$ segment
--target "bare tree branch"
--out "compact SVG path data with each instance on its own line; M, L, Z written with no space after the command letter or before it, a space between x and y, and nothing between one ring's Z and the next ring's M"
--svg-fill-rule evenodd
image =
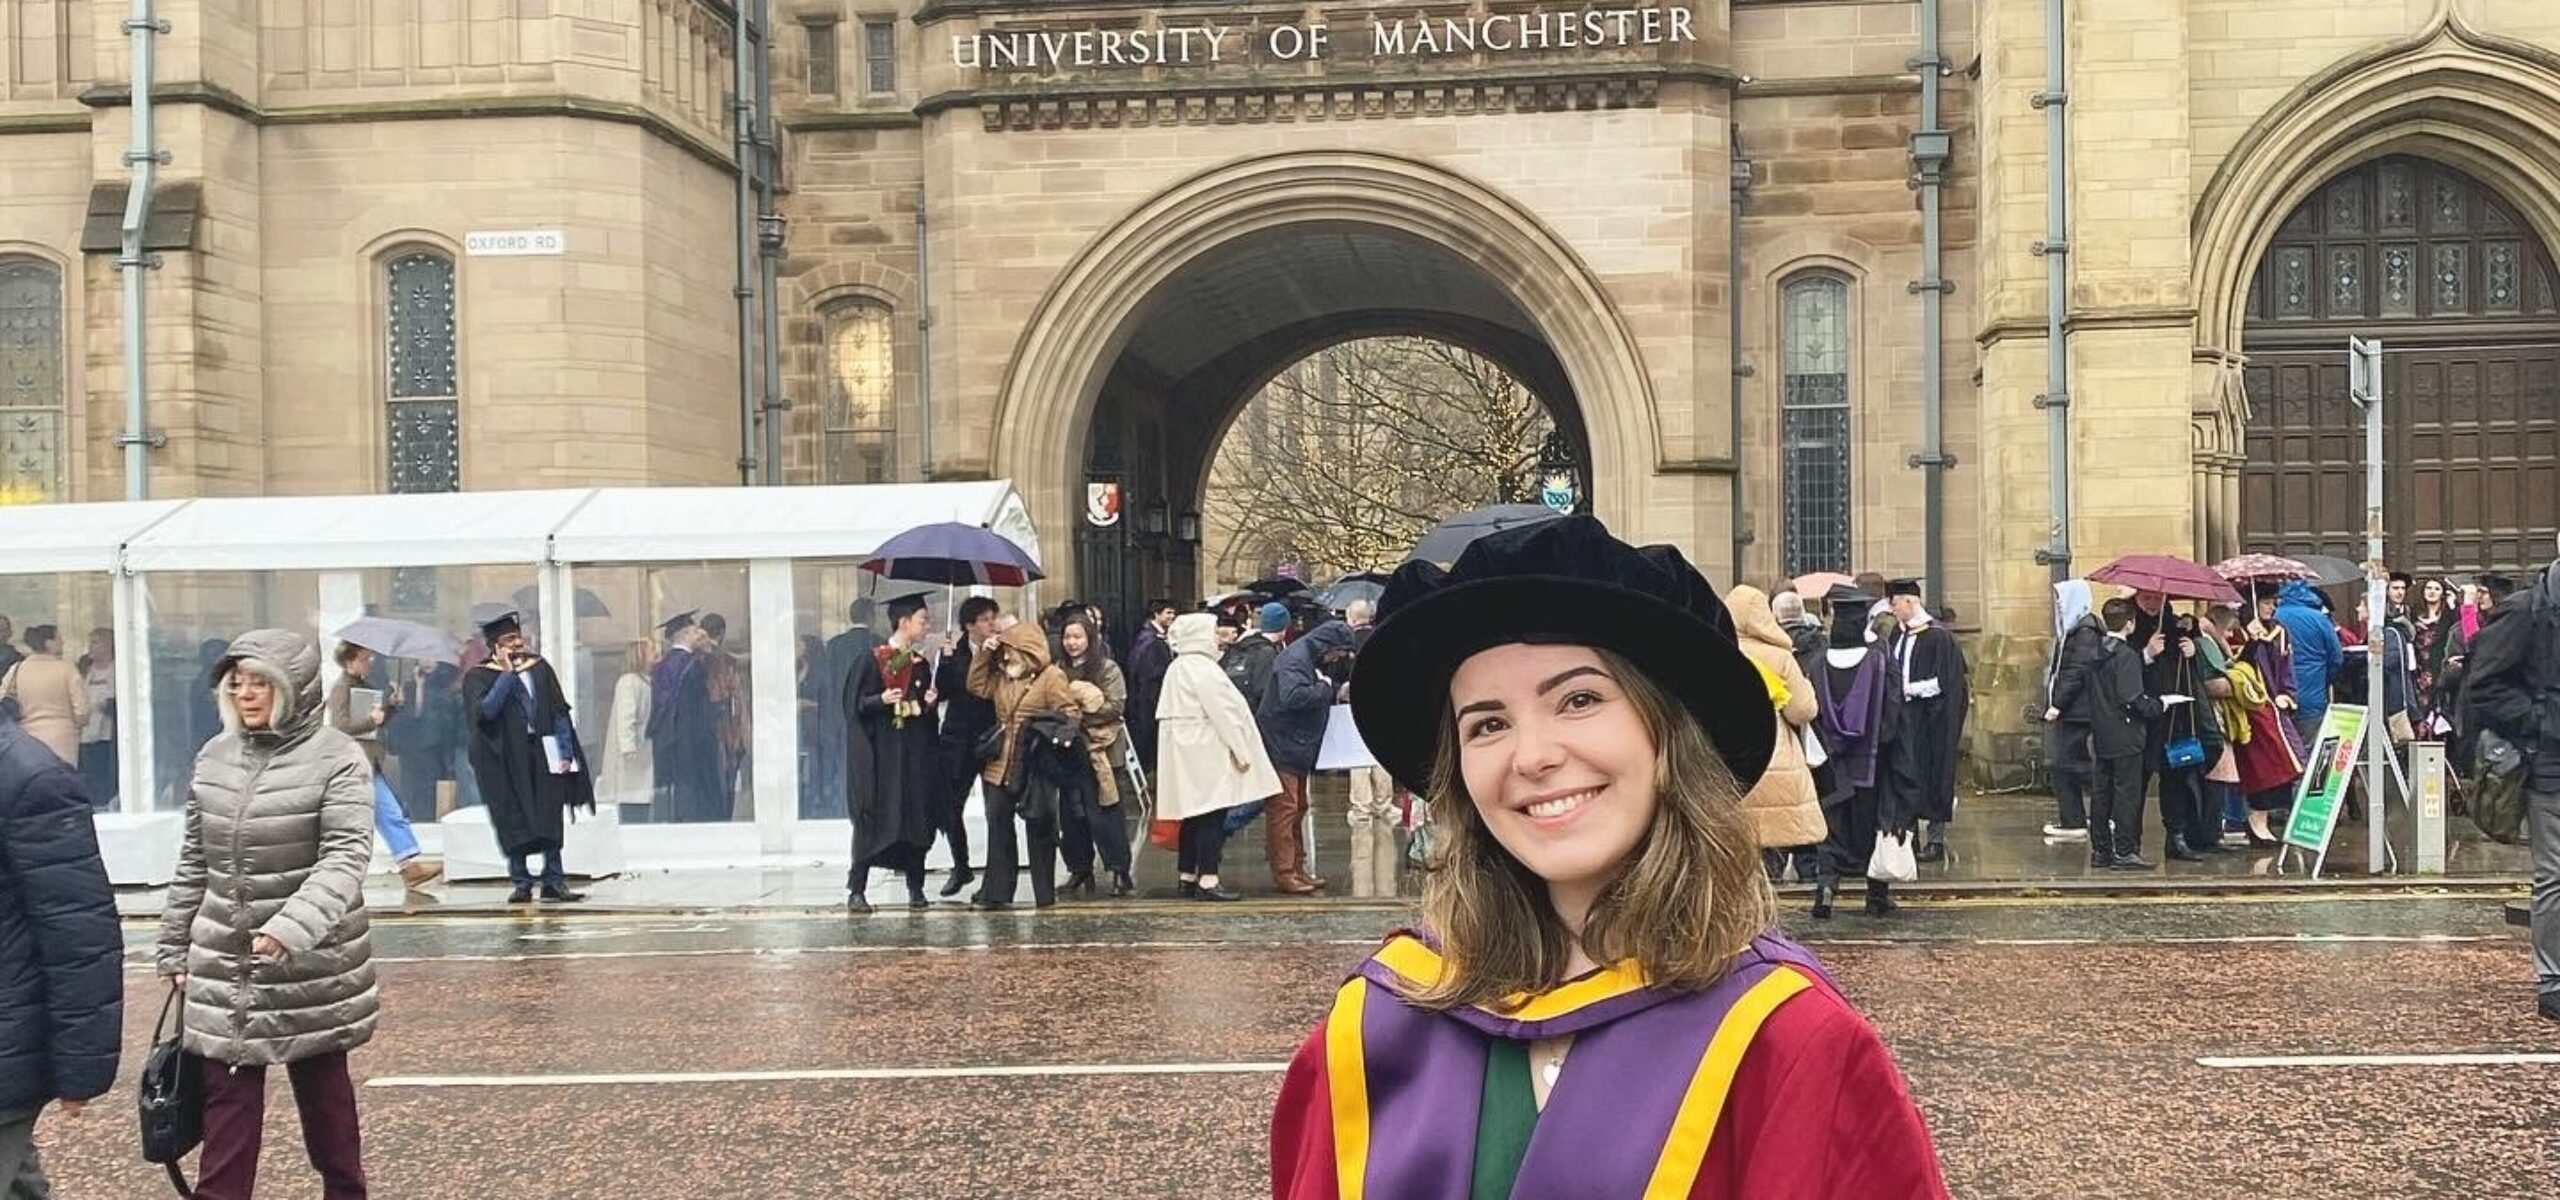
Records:
M1205 509L1211 526L1225 535L1233 569L1262 573L1280 560L1246 556L1286 551L1318 576L1394 565L1434 522L1482 504L1528 500L1537 496L1542 456L1556 423L1544 403L1498 365L1453 344L1422 338L1370 338L1339 345L1284 370L1248 405L1214 458Z

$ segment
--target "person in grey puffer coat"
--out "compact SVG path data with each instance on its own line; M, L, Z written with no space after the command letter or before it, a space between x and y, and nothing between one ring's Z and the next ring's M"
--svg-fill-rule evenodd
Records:
M183 1049L204 1062L202 1200L250 1200L261 1142L266 1067L287 1066L313 1164L323 1178L323 1200L363 1200L367 1193L348 1052L371 1040L379 1013L362 887L372 851L374 806L370 763L355 741L325 721L317 647L301 633L260 629L235 640L214 675L226 729L201 751L193 772L177 879L171 884L158 947L158 969L184 989Z

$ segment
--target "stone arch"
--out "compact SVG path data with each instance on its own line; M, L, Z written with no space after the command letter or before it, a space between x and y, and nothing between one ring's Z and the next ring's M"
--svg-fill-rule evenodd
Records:
M915 291L913 277L910 273L876 262L831 261L793 277L790 281L794 308L809 313L847 293L865 294L900 311L909 311Z
M995 406L994 465L1050 516L1078 511L1078 457L1059 448L1081 445L1106 377L1131 338L1147 299L1198 257L1240 238L1306 224L1367 225L1420 238L1502 283L1551 344L1579 398L1595 477L1630 480L1650 474L1661 457L1652 386L1631 336L1594 273L1555 233L1490 187L1437 166L1386 154L1322 150L1245 159L1192 176L1143 204L1087 246L1048 289L1015 347ZM1605 492L1600 515L1625 527L1638 515L1637 488Z
M2209 558L2231 552L2240 542L2238 474L2249 403L2241 382L2243 327L2251 278L2285 216L2335 176L2368 160L2398 153L2427 158L2459 168L2499 193L2549 246L2560 246L2560 134L2560 53L2477 31L2448 4L2425 30L2344 60L2298 85L2241 138L2200 196L2191 222L2197 319L2193 400L2198 474L2198 550Z

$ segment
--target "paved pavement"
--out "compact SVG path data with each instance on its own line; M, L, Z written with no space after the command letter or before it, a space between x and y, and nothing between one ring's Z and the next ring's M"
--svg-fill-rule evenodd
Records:
M2218 891L2301 887L2309 882L2300 863L2279 874L2274 851L2250 848L2235 835L2229 850L2201 863L2166 862L2158 871L2130 874L2089 869L2085 843L2044 838L2040 827L2054 817L2051 799L2033 794L1967 797L1951 833L1949 861L1922 867L1924 887L1954 892L2043 890ZM833 909L843 904L844 863L777 859L763 865L720 869L646 870L582 884L595 908L669 912L756 909ZM389 874L375 875L368 902L383 912L495 914L506 910L504 883L443 884L422 892L404 892ZM2521 884L2529 869L2524 848L2487 842L2465 818L2448 821L2448 880ZM1348 832L1339 796L1330 796L1318 779L1317 871L1333 875L1337 894L1349 888L1340 866L1347 857ZM2361 823L2341 823L2323 878L2342 888L2369 887L2377 878L2365 872L2365 837ZM1249 892L1270 894L1259 821L1229 846L1227 880ZM1150 847L1140 851L1137 872L1142 888L1170 888L1171 856ZM122 892L119 903L128 916L156 915L163 896L157 889ZM904 906L904 885L883 874L876 876L869 896L881 905ZM2157 859L2162 836L2156 812L2146 813L2148 854ZM1024 882L1018 898L1027 905L1030 885Z
M385 918L376 927L386 1007L380 1040L356 1055L376 1195L391 1200L619 1196L1191 1199L1266 1194L1263 1140L1278 1067L1319 1016L1334 983L1402 913L1391 905L1073 905L1047 914L895 913L864 920L796 913ZM2241 900L1992 898L1915 904L1894 920L1790 918L1893 1044L1935 1132L1955 1194L1966 1197L2400 1197L2545 1195L2553 1179L2560 1030L2532 1017L2526 947L2489 891L2435 895L2266 895ZM130 1200L165 1194L165 1182L133 1160L129 1092L119 1091L80 1123L49 1118L40 1135L64 1197ZM262 1197L316 1197L288 1105L276 1097ZM138 1059L157 997L140 955L151 930L135 923L128 1063ZM2350 1055L2325 1067L2251 1060ZM2477 1063L2367 1056L2490 1055Z

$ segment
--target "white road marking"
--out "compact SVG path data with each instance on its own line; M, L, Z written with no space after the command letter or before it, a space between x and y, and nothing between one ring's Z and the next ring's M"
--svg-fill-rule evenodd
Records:
M420 1089L633 1086L841 1081L898 1081L959 1079L1271 1074L1286 1071L1286 1061L1142 1064L1077 1064L920 1068L854 1068L759 1071L514 1075L388 1076L366 1081L369 1088L409 1088Z
M2545 1066L2560 1065L2560 1053L2443 1053L2439 1054L2411 1054L2200 1057L2194 1060L2201 1066L2217 1069L2415 1067Z
M2449 944L2514 941L2513 935L2461 935L2437 934L2393 935L2327 934L2278 934L2274 935L2168 936L2113 938L2049 938L1973 939L1969 944L1980 946L2031 947L2121 945L2272 945L2303 944Z

